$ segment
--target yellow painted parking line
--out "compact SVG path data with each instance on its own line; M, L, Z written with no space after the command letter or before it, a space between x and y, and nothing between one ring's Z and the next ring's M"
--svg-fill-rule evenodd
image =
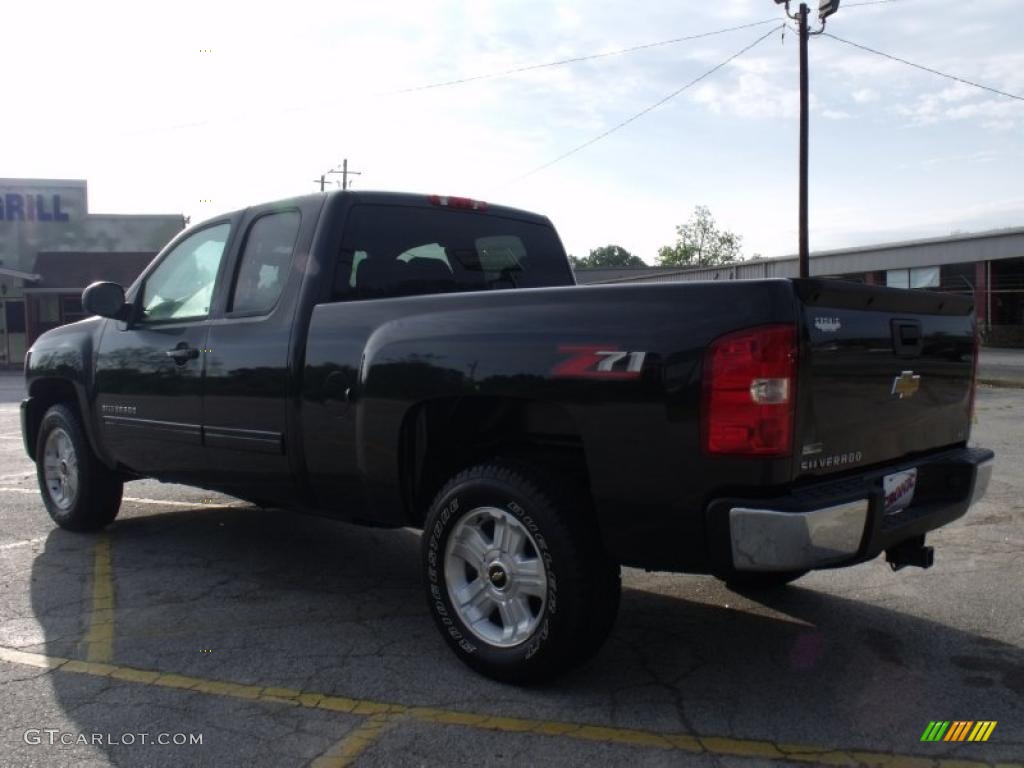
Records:
M180 689L244 700L267 702L361 715L388 720L400 715L423 722L499 732L540 735L617 745L743 758L757 758L851 767L869 765L878 768L980 768L993 764L984 761L844 749L826 746L777 743L762 740L662 732L580 723L500 716L438 708L420 707L282 688L240 684L97 662L72 660L17 650L0 646L0 661L62 672L93 675L162 688ZM1024 768L1024 763L998 763L1002 768Z
M310 763L310 768L348 768L394 724L395 720L394 716L383 714L377 714L368 717L348 734L324 753Z
M90 621L89 627L83 641L86 647L86 660L90 662L110 662L113 656L114 620L114 591L111 561L111 548L109 536L103 533L95 544Z
M0 661L5 661L9 663L46 669L55 669L60 668L67 664L69 660L61 657L50 656L17 650L12 648L0 647Z

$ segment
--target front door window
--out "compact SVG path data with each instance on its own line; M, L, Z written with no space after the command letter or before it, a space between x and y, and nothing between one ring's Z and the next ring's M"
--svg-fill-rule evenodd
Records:
M231 226L225 223L210 227L192 235L177 245L146 279L142 296L142 320L148 322L173 321L189 319L200 319L208 316L214 287Z

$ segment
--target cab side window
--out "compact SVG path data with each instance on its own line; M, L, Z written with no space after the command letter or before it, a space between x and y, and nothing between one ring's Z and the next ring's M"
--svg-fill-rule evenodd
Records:
M186 238L173 249L147 278L142 290L141 313L143 322L171 321L207 317L218 272L230 231L230 225L225 223L206 228Z
M265 215L257 219L250 227L239 263L228 311L237 314L263 314L269 312L276 304L282 292L288 276L300 224L300 215L296 210Z

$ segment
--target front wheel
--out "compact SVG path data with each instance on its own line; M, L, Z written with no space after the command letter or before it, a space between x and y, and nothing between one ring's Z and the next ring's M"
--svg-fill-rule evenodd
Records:
M551 678L588 659L602 644L614 623L621 588L619 568L604 552L595 526L578 508L581 494L531 468L490 462L464 471L448 482L432 504L424 530L423 558L430 609L444 637L459 658L480 673L504 682L529 683Z
M90 448L79 418L73 410L65 405L54 405L44 415L37 437L36 450L37 478L43 501L52 519L62 528L79 532L100 530L113 521L119 511L124 483L94 456Z

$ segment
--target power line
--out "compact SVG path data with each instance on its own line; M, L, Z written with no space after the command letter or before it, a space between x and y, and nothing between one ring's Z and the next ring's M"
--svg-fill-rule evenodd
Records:
M770 18L737 26L660 41L637 45L607 52L573 57L542 63L522 66L506 70L405 88L388 93L392 95L414 92L463 84L481 80L498 78L521 73L575 63L621 55L635 52L723 34L778 22L778 18Z
M1019 101L1024 101L1024 96L1011 93L933 69L869 47L858 43L841 38L825 31L823 35L842 43L883 57L909 66L953 81L964 84Z
M768 18L762 20L722 29L632 46L601 53L578 56L530 65L525 65L501 71L437 82L390 91L382 95L394 95L446 87L489 79L495 79L521 73L570 64L622 55L658 47L662 47L742 30L777 22L778 18ZM866 0L862 2L845 4L844 9L902 2L906 0Z
M851 8L868 6L892 3L893 2L900 2L903 0L866 0L868 1L846 4L842 6L843 10L847 10Z
M533 169L509 182L517 182L546 169L563 160L594 144L656 109L716 72L747 52L784 27L784 24L780 24L771 30L715 66L653 104L619 123L593 138L581 144L546 163Z

